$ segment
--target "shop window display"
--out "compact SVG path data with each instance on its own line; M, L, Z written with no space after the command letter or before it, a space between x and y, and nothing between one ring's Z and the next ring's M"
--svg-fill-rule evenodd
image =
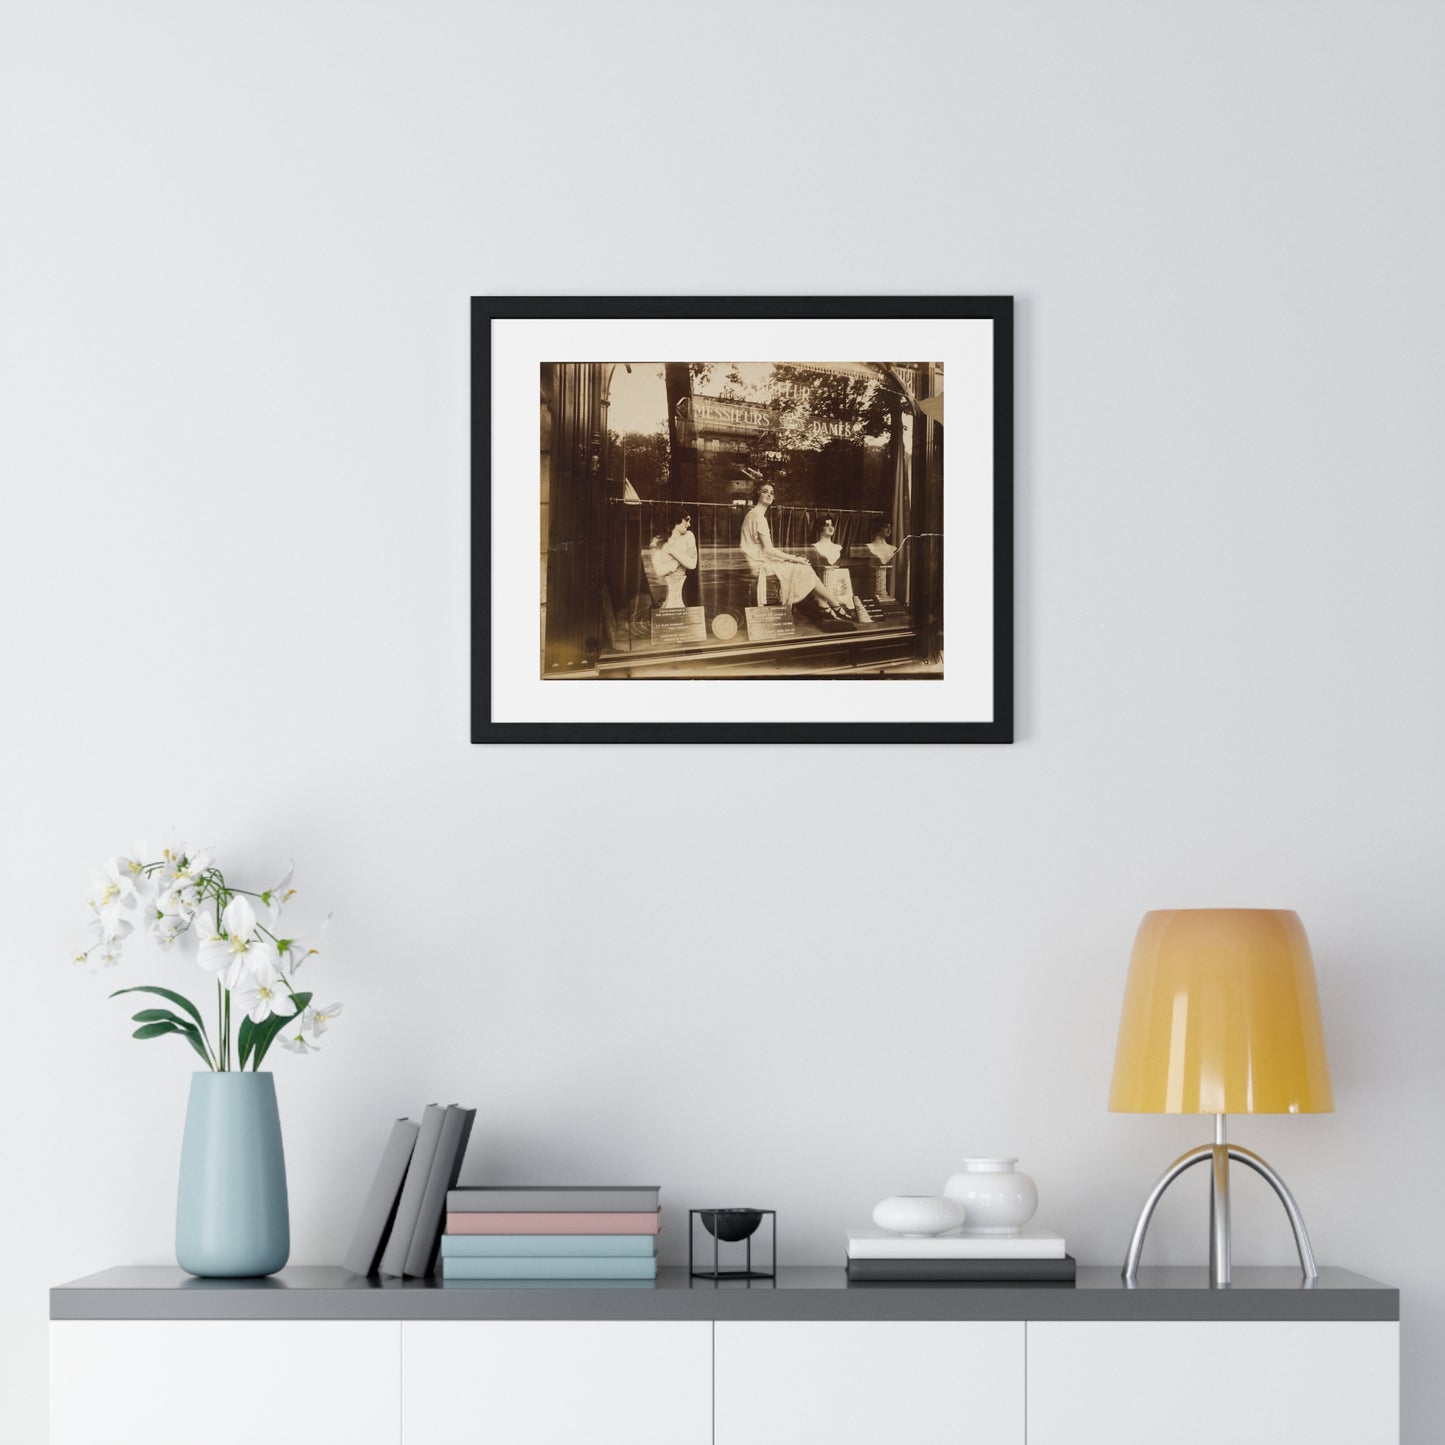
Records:
M791 362L546 363L542 368L543 678L696 678L715 676L943 676L943 367L940 363Z

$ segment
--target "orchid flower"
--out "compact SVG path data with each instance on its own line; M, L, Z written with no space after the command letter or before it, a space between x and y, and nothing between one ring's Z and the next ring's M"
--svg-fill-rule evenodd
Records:
M281 880L260 895L262 903L268 908L273 926L278 922L284 907L296 894L297 890L290 886L295 864L292 860Z
M135 884L119 859L113 859L97 869L92 870L90 884L92 896L87 903L109 930L119 922L121 908L134 909L137 899Z
M281 964L294 976L310 957L318 955L320 950L312 944L312 940L318 939L330 925L333 915L329 913L319 926L307 934L292 938L278 938L275 943L275 948L281 960Z
M303 1029L309 1032L318 1039L326 1030L330 1022L342 1012L344 1005L338 1002L319 1008L308 1007L304 1010L301 1021Z
M298 1025L289 1025L277 1035L276 1042L289 1051L298 1054L303 1054L319 1051L319 1047L307 1039L303 1029Z
M199 931L200 944L197 961L206 970L218 973L225 989L234 989L249 970L253 962L259 962L261 939L256 932L256 921L253 909L246 898L238 896L232 898L223 911L218 928L213 905L199 915L196 925Z
M143 842L134 843L130 850L116 860L121 869L132 881L138 893L143 895L150 891L151 881L146 871L149 852L148 846Z
M86 947L74 955L73 962L94 972L96 963L109 967L119 962L121 954L121 941L132 931L133 925L126 920L119 919L109 929L101 918L96 915L87 924L85 930Z
M254 1023L260 1023L273 1014L290 1015L294 1009L289 990L275 980L265 983L254 978L235 991L235 998Z

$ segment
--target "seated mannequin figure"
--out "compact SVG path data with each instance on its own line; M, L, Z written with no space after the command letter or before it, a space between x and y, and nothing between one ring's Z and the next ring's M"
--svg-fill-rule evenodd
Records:
M696 570L699 561L695 537L691 531L691 516L685 514L674 526L668 538L664 541L660 533L654 535L646 558L651 574L649 582L661 583L665 594L657 603L662 608L675 609L684 607L683 590L689 573Z
M740 546L755 577L764 572L779 579L781 604L790 608L808 600L815 607L819 624L830 630L850 629L853 625L850 619L835 606L822 581L808 561L775 547L766 515L775 498L775 487L765 481L758 486L753 507L745 516L741 527Z

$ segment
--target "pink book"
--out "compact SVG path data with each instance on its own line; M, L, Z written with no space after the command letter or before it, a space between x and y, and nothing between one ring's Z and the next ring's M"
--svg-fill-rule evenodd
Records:
M541 1235L568 1234L618 1234L655 1235L659 1232L660 1211L645 1212L574 1212L552 1213L524 1212L502 1213L449 1212L446 1217L446 1233L451 1234Z

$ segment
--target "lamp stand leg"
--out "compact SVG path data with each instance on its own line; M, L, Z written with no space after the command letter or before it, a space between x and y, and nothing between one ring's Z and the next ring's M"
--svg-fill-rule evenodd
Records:
M1225 1135L1225 1115L1215 1115L1215 1137L1211 1152L1212 1166L1210 1200L1210 1266L1211 1288L1229 1287L1231 1280L1231 1227L1229 1181L1229 1151Z
M1271 1185L1285 1210L1292 1229L1306 1286L1311 1287L1318 1281L1318 1270L1300 1209L1281 1177L1258 1154L1224 1142L1224 1116L1216 1116L1216 1143L1197 1147L1178 1158L1161 1176L1147 1198L1134 1227L1122 1273L1127 1287L1137 1287L1137 1275L1147 1231L1158 1203L1169 1186L1193 1165L1207 1161L1212 1163L1210 1251L1210 1287L1228 1287L1230 1280L1229 1160L1234 1160L1255 1170Z
M1293 1196L1282 1179L1267 1162L1251 1151L1230 1145L1228 1153L1236 1160L1255 1170L1271 1185L1285 1210L1294 1235L1301 1268L1308 1285L1313 1286L1318 1280L1318 1271L1302 1214Z
M1137 1273L1147 1231L1157 1205L1170 1184L1193 1165L1213 1158L1213 1147L1205 1144L1179 1157L1162 1175L1147 1198L1136 1222L1127 1253L1123 1274L1124 1282L1132 1288L1137 1282Z

